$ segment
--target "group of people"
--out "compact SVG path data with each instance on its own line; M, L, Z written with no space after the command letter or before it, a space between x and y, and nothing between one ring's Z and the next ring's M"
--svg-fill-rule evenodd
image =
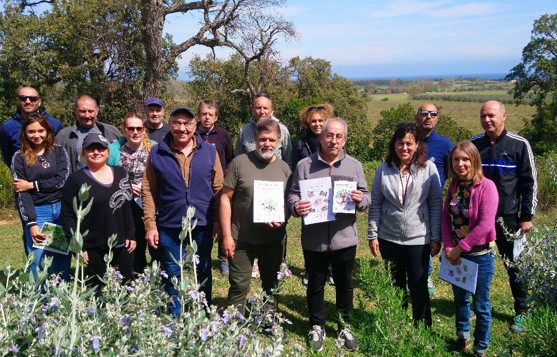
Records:
M405 292L408 287L414 321L430 326L431 258L443 248L447 260L455 265L464 257L479 265L478 281L472 305L469 292L454 286L457 344L456 349L462 351L470 346L470 309L477 317L473 349L479 357L487 352L491 319L489 292L494 269L494 243L502 255L512 260L513 245L495 219L502 218L508 230L530 232L536 206L537 182L532 150L525 139L504 129L506 114L503 104L492 100L481 106L480 119L485 133L455 145L434 131L440 115L434 104L426 103L419 108L412 123L403 123L394 128L386 160L377 168L370 193L361 163L345 152L349 125L342 119L334 116L330 104L305 107L299 117L308 132L292 146L288 129L275 118L271 97L263 93L256 95L251 106L252 119L239 130L234 150L230 133L217 125L218 107L213 100L203 100L195 112L184 104L170 110L168 124L164 120L164 102L156 97L145 100L144 116L134 112L124 118L121 129L99 122L97 102L87 94L77 98L74 107L76 122L67 129L43 110L38 92L29 86L17 91L18 112L0 127L0 141L4 160L12 169L16 200L23 226L25 251L35 254L31 271L36 271L44 255L54 256L49 272L68 277L71 255L50 252L36 246L46 238L40 229L44 221L61 225L68 239L78 225L72 202L85 182L90 188L91 210L82 222L84 261L95 285L107 270L103 258L108 250L108 237L116 235L113 262L126 282L145 269L147 246L152 259L160 261L165 272L165 288L174 300L169 308L173 314L180 314L180 300L171 278L180 278L180 234L188 206L194 206L196 224L191 236L197 245L197 274L208 304L212 302L211 252L215 235L218 239L220 270L229 276L228 303L244 311L254 262L257 258L264 291L272 295L286 253L286 224L289 217L306 217L316 209L303 190L305 182L316 179L330 181L331 189L340 181L354 182L348 199L360 213L368 209L368 240L372 256L382 256L395 285ZM349 324L353 306L352 278L358 241L355 213L335 213L334 218L316 223L302 223L301 242L304 256L309 324L308 346L320 352L325 339L324 287L331 274L336 291L338 335L349 352L359 348ZM284 220L261 223L255 222L254 197L261 181L281 186L284 197ZM527 312L527 292L514 267L507 267L517 315L513 328L519 332ZM444 205L442 191L447 177L451 179Z

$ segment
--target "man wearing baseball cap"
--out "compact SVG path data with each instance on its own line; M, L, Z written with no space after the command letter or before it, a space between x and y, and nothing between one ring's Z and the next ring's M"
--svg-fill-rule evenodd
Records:
M158 98L147 98L145 102L144 109L145 114L146 118L145 124L147 128L148 134L149 139L153 140L159 143L162 141L167 133L170 132L170 128L167 123L163 121L164 113L164 104L162 100Z

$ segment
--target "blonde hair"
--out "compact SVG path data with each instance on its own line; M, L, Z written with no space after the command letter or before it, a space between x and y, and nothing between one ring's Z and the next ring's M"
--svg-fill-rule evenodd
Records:
M334 117L334 109L330 104L324 103L325 104L314 105L305 107L299 112L299 116L300 120L304 127L309 128L312 116L316 113L322 114L324 120Z
M448 174L449 178L454 179L458 179L459 177L455 171L452 162L455 151L459 150L465 153L469 157L471 164L471 172L474 183L479 183L483 181L484 176L482 167L480 154L476 146L469 141L465 140L457 143L453 148L450 153L449 158L449 163Z
M153 144L147 135L143 117L139 114L134 112L127 114L124 119L121 126L121 130L124 134L127 130L126 121L129 119L135 118L141 120L142 124L143 122L144 129L142 141L143 145L149 152L153 145Z

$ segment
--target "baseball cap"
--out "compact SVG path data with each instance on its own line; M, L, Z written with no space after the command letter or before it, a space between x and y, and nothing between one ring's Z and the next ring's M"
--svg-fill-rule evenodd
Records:
M105 137L100 134L96 133L91 133L86 136L83 141L82 147L84 148L88 148L90 146L94 144L98 144L106 148L107 147L109 146L109 142Z
M178 106L172 109L170 113L170 116L172 116L177 113L181 112L185 112L191 116L193 118L195 118L195 114L192 109L185 105L180 105L182 106Z
M145 102L145 106L153 105L157 105L161 107L164 107L164 104L162 100L158 98L153 98L149 97L151 98L147 98Z

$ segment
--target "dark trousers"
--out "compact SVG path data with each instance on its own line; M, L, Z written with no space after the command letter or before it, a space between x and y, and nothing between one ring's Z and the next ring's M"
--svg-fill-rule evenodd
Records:
M318 325L324 328L326 323L324 304L324 290L330 263L332 266L332 272L335 283L336 297L336 308L345 323L349 323L349 315L353 310L353 296L352 273L354 266L357 245L334 251L320 252L311 251L303 249L306 270L308 275L307 296L307 301L310 325ZM343 325L338 321L339 330Z
M280 269L280 265L282 261L284 245L283 239L272 243L255 245L240 241L236 241L236 246L233 260L229 258L229 270L230 268L229 281L230 285L228 295L228 305L237 305L240 312L244 313L247 295L250 289L251 275L254 259L258 256L258 263L263 290L270 295L277 284L277 273Z
M400 245L380 238L379 243L380 253L386 264L390 262L390 274L394 281L394 285L403 290L405 297L407 285L410 292L410 296L412 304L413 317L415 322L424 321L427 327L432 325L430 301L427 286L428 267L430 252L430 245ZM403 305L407 306L407 302Z
M514 307L516 315L527 312L528 306L527 307L528 292L526 284L519 279L519 272L518 268L509 266L505 264L506 269L508 274L511 291L514 299ZM513 252L514 242L507 240L503 231L499 223L496 223L496 233L497 237L496 244L500 254L505 258L511 261L514 261L513 256ZM514 219L505 219L504 223L511 234L517 232L519 228L518 223L518 218Z
M93 249L86 249L89 261L86 270L86 274L91 277L90 284L98 286L102 285L102 282L98 279L106 274L106 263L104 260L104 256L108 253L108 249L100 248ZM132 279L133 273L133 267L134 253L128 253L126 246L118 248L113 248L113 258L110 264L118 270L123 277L123 283L124 283Z
M142 219L143 214L143 210L136 204L132 202L132 211L134 220L135 228L136 248L134 252L134 261L133 266L134 272L139 274L143 273L144 269L147 265L146 250L148 248L151 257L151 261L157 260L158 262L162 261L160 256L160 251L149 246L148 246L147 241L145 238L145 230L144 223Z

